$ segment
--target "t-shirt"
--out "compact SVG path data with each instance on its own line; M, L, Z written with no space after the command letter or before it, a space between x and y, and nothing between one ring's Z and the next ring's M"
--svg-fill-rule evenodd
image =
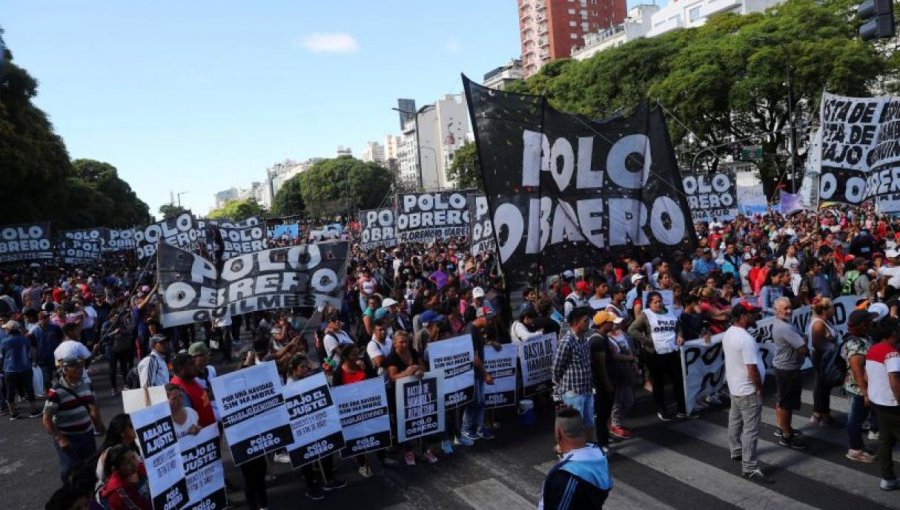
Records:
M410 365L407 365L399 355L394 350L393 349L384 362L384 367L386 371L391 367L397 367L399 373L407 369ZM419 364L420 356L415 349L410 348L408 349L413 365Z
M191 406L198 416L198 422L201 428L216 422L216 418L211 405L209 397L204 387L198 383L196 378L189 382L182 379L175 375L171 381L174 384L179 385L185 393L190 401Z
M761 380L764 376L764 368L761 363L759 347L753 336L744 329L736 326L731 326L725 331L722 342L725 361L726 379L730 394L736 396L744 396L751 395L756 392L756 387L747 372L747 365L758 364Z
M95 403L95 397L91 389L90 383L83 380L71 385L63 378L48 391L43 413L51 418L62 435L85 433L93 430L93 424L87 407Z
M331 357L336 363L340 363L340 357L338 351L338 346L345 344L352 344L353 342L347 333L341 330L337 332L326 332L324 335L323 342L326 354L326 356Z
M868 338L850 335L847 335L841 348L841 355L846 361L849 368L850 357L858 355L865 357L869 349L872 345ZM861 395L861 389L856 380L852 370L848 369L844 387L847 392L856 395Z
M26 373L31 369L31 365L29 355L30 344L27 338L21 335L9 336L0 341L0 351L3 357L3 371L9 373Z
M176 436L177 439L188 435L188 432L191 427L198 424L198 414L194 409L185 407L184 410L186 414L186 419L182 424L178 424L174 419L172 420Z
M797 352L797 349L807 344L804 338L791 322L776 318L773 324L772 333L773 340L776 345L776 353L773 360L773 367L780 370L799 370L802 365L804 357Z
M898 408L898 402L891 389L889 375L900 371L900 354L894 346L884 342L880 342L870 348L866 354L866 362L865 366L868 385L868 395L871 402L880 406Z
M597 333L594 333L589 337L591 362L592 380L595 388L599 391L603 389L603 384L599 375L602 370L606 370L608 376L612 382L611 372L613 365L608 336ZM597 355L602 354L605 356L605 366L599 367L595 360Z

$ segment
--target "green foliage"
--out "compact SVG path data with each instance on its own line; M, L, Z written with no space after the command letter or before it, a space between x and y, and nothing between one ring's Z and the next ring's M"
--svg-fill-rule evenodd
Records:
M254 216L261 216L267 211L252 198L241 200L228 200L221 208L213 210L206 216L211 219L228 219L236 222L241 221Z
M483 191L483 183L476 145L472 143L466 143L453 154L453 162L448 171L450 179L455 180L457 188L466 189L476 188Z
M148 205L139 199L128 183L119 178L117 169L108 163L87 159L79 159L72 162L75 178L81 180L103 196L108 206L103 209L104 213L100 218L98 225L114 228L118 228L145 224L151 221Z
M301 186L300 175L296 175L283 183L276 194L274 198L272 209L273 214L277 216L286 216L299 215L303 214L305 208L301 190Z
M159 207L159 212L163 220L173 219L185 212L187 212L187 209L181 206L173 204L164 204Z
M389 170L375 163L362 161L349 156L344 156L332 159L326 159L317 163L310 169L299 175L299 186L303 202L306 206L307 216L320 216L375 208L381 206L391 189L393 177Z

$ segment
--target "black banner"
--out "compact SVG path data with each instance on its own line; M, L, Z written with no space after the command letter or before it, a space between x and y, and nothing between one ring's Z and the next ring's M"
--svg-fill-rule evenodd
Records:
M39 259L53 259L52 244L50 240L50 222L9 225L0 227L0 263Z
M245 254L261 251L268 247L267 240L267 231L264 225L261 224L257 218L254 217L235 224L220 221L217 225L221 238L223 251L221 256L222 260L227 260Z
M164 327L168 327L206 321L229 313L234 316L256 311L303 306L315 307L329 303L340 308L342 300L342 288L348 251L348 242L331 242L270 249L232 258L224 263L220 273L213 263L193 253L161 243L158 258L159 284L162 297L161 316Z
M693 222L706 222L732 220L737 216L738 211L736 178L733 171L719 171L711 174L689 174L682 177L683 188L691 211Z
M343 458L360 455L373 451L384 449L390 447L392 443L390 431L382 431L365 436L347 440L345 446L341 452Z
M359 245L362 250L370 250L379 247L393 247L397 245L395 213L394 208L383 208L383 209L360 211L358 217L360 225L360 234Z
M439 392L437 379L424 377L417 381L413 380L397 385L400 398L398 404L398 434L401 442L439 432L444 428L442 423L444 408L443 403L443 397Z
M154 510L177 510L182 509L189 499L185 480L183 478L174 485L152 498L152 503Z
M119 251L132 250L135 248L134 237L135 228L128 228L126 229L108 229L108 239L104 247L104 251L112 252Z
M189 247L200 239L200 233L195 224L192 215L186 211L175 218L158 222L147 226L141 229L135 229L134 236L136 253L139 260L143 261L155 255L157 243L180 247Z
M103 252L101 242L97 240L64 239L60 244L60 254L66 264L72 264L72 265L96 263L101 261Z
M270 429L263 434L248 437L242 440L229 443L229 445L235 465L239 465L268 452L287 447L293 443L294 437L290 425L285 425Z
M496 239L494 235L488 202L486 196L482 194L469 195L470 239L470 247L472 255L477 256L486 252L493 252L496 248Z
M675 249L690 250L696 238L662 110L643 103L630 115L595 121L581 116L554 110L544 97L509 93L485 88L462 77L475 136L501 262L505 272L518 273L520 278L542 269L549 274L575 267L596 265L599 258L607 254L631 253L636 248L643 248L653 253L669 253Z
M429 193L409 193L397 195L397 211L396 218L397 234L399 242L428 242L438 239L448 239L456 237L467 237L469 232L469 217L467 192L445 191Z

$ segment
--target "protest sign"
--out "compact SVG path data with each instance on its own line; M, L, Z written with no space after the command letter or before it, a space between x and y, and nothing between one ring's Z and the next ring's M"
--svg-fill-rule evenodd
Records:
M272 233L271 237L275 239L281 239L285 238L290 239L295 239L299 237L300 228L298 224L286 224L282 225L275 225Z
M493 224L490 216L490 212L486 196L482 194L469 195L470 239L470 251L473 256L477 256L483 253L495 251L496 246L496 240L493 229Z
M393 247L397 245L395 213L393 208L383 208L383 209L360 211L359 214L360 232L359 245L361 249L368 250L380 247Z
M195 435L186 435L178 439L189 499L188 505L181 507L187 510L222 510L228 505L222 459L219 447L219 432L216 424L210 424Z
M274 362L267 362L216 377L210 380L214 396L221 414L221 421L234 463L238 465L281 448L285 448L295 442L287 409L284 404L281 379Z
M223 261L228 260L241 255L261 251L267 248L267 232L263 225L258 224L258 220L254 223L247 224L247 220L239 226L227 223L218 223L218 229L221 237L222 245L222 252L221 257Z
M518 344L518 354L522 376L522 382L523 396L528 396L551 389L552 371L553 358L557 348L557 338L555 334L549 333L525 341Z
M456 237L468 237L469 216L467 194L464 192L446 191L427 193L402 193L397 195L396 230L398 241L406 243L429 242L435 240L444 240Z
M329 304L340 308L348 248L347 241L269 249L236 257L224 262L220 272L212 262L185 250L167 245L160 245L158 265L161 300L161 318L164 327L202 322L229 314L235 316L256 311L304 306L317 307Z
M21 224L0 226L0 263L40 259L53 259L52 245L50 239L50 222Z
M748 216L766 214L768 207L768 203L762 183L758 177L751 172L744 171L735 174L738 210L742 214Z
M428 362L431 371L444 371L443 386L445 394L445 406L447 410L463 406L471 402L474 397L474 351L472 337L468 334L444 340L428 343L425 352L425 357Z
M60 242L60 253L64 263L73 265L99 263L102 259L102 243L98 240L87 240L65 239Z
M135 249L139 261L144 261L156 255L157 243L184 248L189 247L200 239L200 230L196 228L192 215L188 212L184 212L176 217L149 225L143 228L135 229L133 236L135 241Z
M154 510L170 510L181 509L189 500L181 454L171 416L171 411L168 402L163 402L130 413L132 423L142 455L146 469L151 498Z
M692 250L696 237L662 110L645 102L638 106L632 114L599 121L552 108L545 97L510 93L486 88L463 77L464 85L492 220L498 244L497 250L504 272L521 279L541 269L547 274L558 273L569 268L595 265L597 260L631 252L639 247L655 253Z
M422 437L445 431L445 414L443 380L443 371L425 373L421 378L410 376L395 381L395 387L397 407L397 417L398 441L402 443Z
M159 385L146 388L130 389L123 389L121 393L124 413L130 413L158 403L167 402L167 396L164 385Z
M324 374L321 372L283 386L282 392L290 419L290 424L295 440L288 448L292 466L296 468L341 450L345 443L341 427L341 422Z
M368 379L358 383L342 385L332 388L331 393L340 416L340 423L346 443L341 452L342 459L389 447L391 443L391 430L386 389L383 379L379 377Z
M516 405L517 369L517 346L513 344L504 344L499 351L490 346L485 347L484 364L484 370L492 376L494 384L484 384L484 404L486 408L496 408Z
M134 237L135 228L126 228L124 229L108 229L108 238L104 246L104 251L113 252L129 250L133 250L135 248Z
M690 174L682 176L682 183L691 212L693 222L707 222L733 220L737 214L737 186L733 171L720 171L710 174Z

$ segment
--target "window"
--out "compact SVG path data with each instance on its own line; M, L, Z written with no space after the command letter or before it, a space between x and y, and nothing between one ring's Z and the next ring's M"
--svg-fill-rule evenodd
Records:
M571 39L576 39L578 38L577 34L573 33L571 33L570 36Z
M689 11L689 18L691 22L695 21L700 18L700 6L692 8Z
M573 15L575 14L575 9L568 9L568 14Z
M569 24L570 27L576 27L577 23L574 21L570 21Z

